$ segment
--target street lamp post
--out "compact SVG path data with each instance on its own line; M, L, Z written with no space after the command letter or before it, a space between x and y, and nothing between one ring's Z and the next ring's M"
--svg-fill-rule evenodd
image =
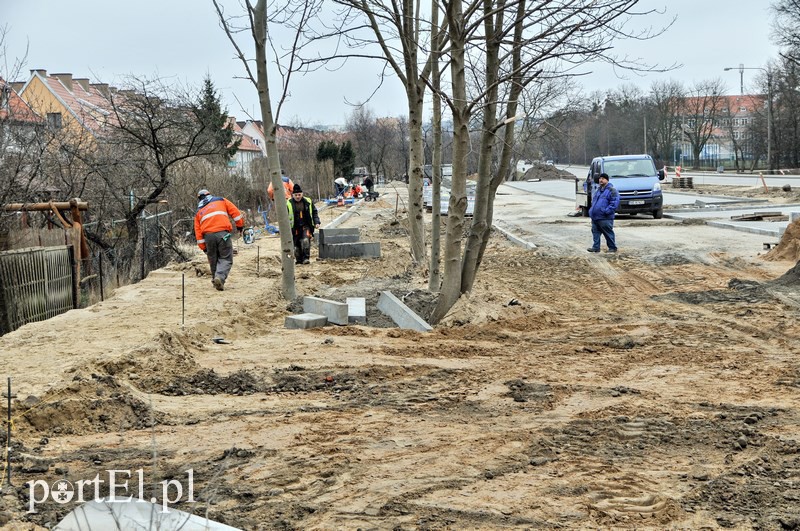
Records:
M768 171L772 173L771 143L772 115L772 76L770 70L762 67L746 67L742 64L740 64L738 69L740 73L740 79L743 79L743 70L759 70L765 73L767 77L768 92L767 125L767 161ZM723 71L730 71L737 68L731 67L726 67ZM742 93L743 91L743 83L742 85Z

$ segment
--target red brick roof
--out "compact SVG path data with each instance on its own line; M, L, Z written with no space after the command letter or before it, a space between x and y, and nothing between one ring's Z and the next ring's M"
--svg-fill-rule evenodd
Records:
M0 96L0 119L18 122L37 123L43 120L36 114L25 101L20 98L10 85L0 78L0 90L6 92L8 100Z
M234 118L230 118L230 122L233 126L234 135L241 140L238 150L243 151L252 151L261 152L261 148L257 145L255 143L251 137L243 133L242 128L239 124L239 122L236 122Z
M59 78L52 75L45 76L35 73L44 81L47 86L71 112L76 119L92 134L97 134L101 132L109 121L113 120L110 103L108 99L97 87L90 85L88 92L81 84L73 80L71 89L64 85Z

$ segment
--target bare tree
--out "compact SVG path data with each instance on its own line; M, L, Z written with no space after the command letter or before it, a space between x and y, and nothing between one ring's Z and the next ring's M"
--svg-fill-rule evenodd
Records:
M273 22L291 31L294 35L288 50L282 51L271 42L267 28L269 20L266 0L258 0L255 6L248 0L243 0L246 11L244 28L236 27L236 21L226 16L219 0L212 0L220 22L246 72L246 76L258 92L267 152L267 161L271 182L275 190L282 189L280 160L277 142L277 125L283 103L288 96L288 89L292 75L299 71L300 65L297 53L302 47L305 27L318 11L320 4L319 0L287 0L280 5L271 3ZM296 295L294 272L294 248L287 208L276 208L281 241L282 284L281 293L284 298L293 299ZM281 75L281 90L274 114L267 67L268 44L274 53L274 59ZM236 40L235 34L244 30L250 33L255 50L255 74L252 70L250 61Z
M775 162L779 167L800 167L800 73L794 62L784 59L771 68L774 99L772 120L773 134L773 150ZM762 91L765 87L766 81L763 75L759 84ZM759 114L764 114L767 110L762 102L759 109ZM761 119L758 125L763 126L765 120ZM770 95L768 90L762 94ZM761 96L753 96L760 100ZM763 128L759 134L763 135Z
M328 176L324 167L316 159L316 154L319 144L325 140L340 139L342 135L338 133L324 132L304 125L298 120L287 126L280 126L281 133L278 141L282 168L293 181L302 185L304 190L307 190L310 197L316 197L320 199L327 197L329 188L333 178Z
M771 6L775 21L772 34L773 41L784 49L780 55L796 65L800 65L800 0L774 0Z
M438 322L449 310L462 293L470 290L479 267L492 219L492 207L497 184L509 167L519 94L522 89L540 78L574 76L579 65L588 60L605 60L624 68L647 68L613 56L611 52L614 40L620 38L647 38L653 35L649 30L632 33L626 30L626 24L635 16L653 14L652 10L633 11L639 0L544 0L530 4L525 0L515 2L443 0L449 38L449 51L451 92L445 96L453 118L454 137L453 174L445 248L443 285L430 321ZM465 255L461 257L461 243L467 199L465 186L471 119L474 113L482 114L480 154L474 216ZM496 175L490 162L499 146L500 152ZM467 91L468 69L478 90ZM480 73L475 69L472 65L480 66ZM500 93L508 98L501 101Z
M723 110L724 102L724 87L721 80L700 81L687 91L687 97L683 99L682 113L685 118L685 122L682 126L684 136L691 145L693 156L693 168L699 168L701 152L714 133L718 119Z
M357 161L362 165L367 167L369 172L375 172L380 164L385 148L381 143L378 137L378 124L373 112L367 105L363 104L355 107L346 121L346 129L352 142Z
M98 149L89 151L84 161L92 165L83 188L75 191L85 197L91 195L112 197L113 201L102 200L100 204L107 205L112 218L119 215L125 219L127 246L120 250L120 262L133 262L133 254L142 252L139 225L143 210L160 200L172 182L173 172L182 164L194 159L216 160L218 164L229 156L232 130L220 130L218 125L227 121L224 114L212 117L201 105L202 95L182 92L164 84L163 80L131 77L123 90L110 92L108 104L112 114L106 118L106 130L98 138ZM132 268L131 278L140 278L137 269ZM96 186L98 178L105 182L105 187ZM95 237L95 242L102 243L102 237Z
M442 170L442 118L440 58L442 51L443 41L440 37L439 12L437 1L432 0L432 16L431 20L432 32L431 42L432 47L430 59L431 63L431 84L433 96L432 137L433 144L432 163L432 210L431 249L429 284L429 291L439 291L441 280L440 262L441 258L441 192Z
M650 89L647 106L648 110L647 114L648 126L647 136L649 145L653 153L660 154L667 161L673 153L674 145L680 129L680 113L685 94L682 83L670 80L670 81L653 82Z
M342 30L336 34L345 36L353 47L378 46L382 55L366 55L385 62L403 84L407 96L409 131L409 230L412 260L417 264L425 263L425 249L422 200L422 188L424 152L422 137L422 121L424 97L431 64L430 55L422 52L422 48L429 40L429 29L421 16L422 0L403 0L396 2L385 2L378 0L333 0L346 9L341 18L341 28L351 28L346 32ZM368 37L361 31L365 29L372 36ZM359 21L363 18L363 26Z
M737 173L742 173L745 151L748 146L748 138L749 132L745 131L744 137L740 128L735 127L740 114L741 101L745 96L738 97L728 96L723 101L719 115L719 120L720 128L724 133L730 143L734 156L734 167Z

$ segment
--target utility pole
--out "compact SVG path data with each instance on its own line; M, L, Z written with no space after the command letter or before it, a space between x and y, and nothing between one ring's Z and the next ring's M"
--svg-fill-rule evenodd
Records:
M740 95L744 95L743 77L744 71L744 64L740 63L739 65L740 79Z
M767 76L768 94L767 124L767 164L769 173L772 173L773 167L771 153L772 120L772 78L771 71L765 70Z

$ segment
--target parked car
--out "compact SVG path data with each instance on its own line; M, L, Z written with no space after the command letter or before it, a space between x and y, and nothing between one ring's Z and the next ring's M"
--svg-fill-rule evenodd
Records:
M634 215L640 213L651 214L655 220L663 217L663 197L661 187L661 182L665 177L664 170L657 170L653 158L643 153L642 155L626 155L599 157L592 160L587 178L581 186L580 179L576 177L576 206L581 209L584 216L588 216L592 195L597 188L600 174L605 173L609 175L610 181L620 194L620 203L616 213Z

